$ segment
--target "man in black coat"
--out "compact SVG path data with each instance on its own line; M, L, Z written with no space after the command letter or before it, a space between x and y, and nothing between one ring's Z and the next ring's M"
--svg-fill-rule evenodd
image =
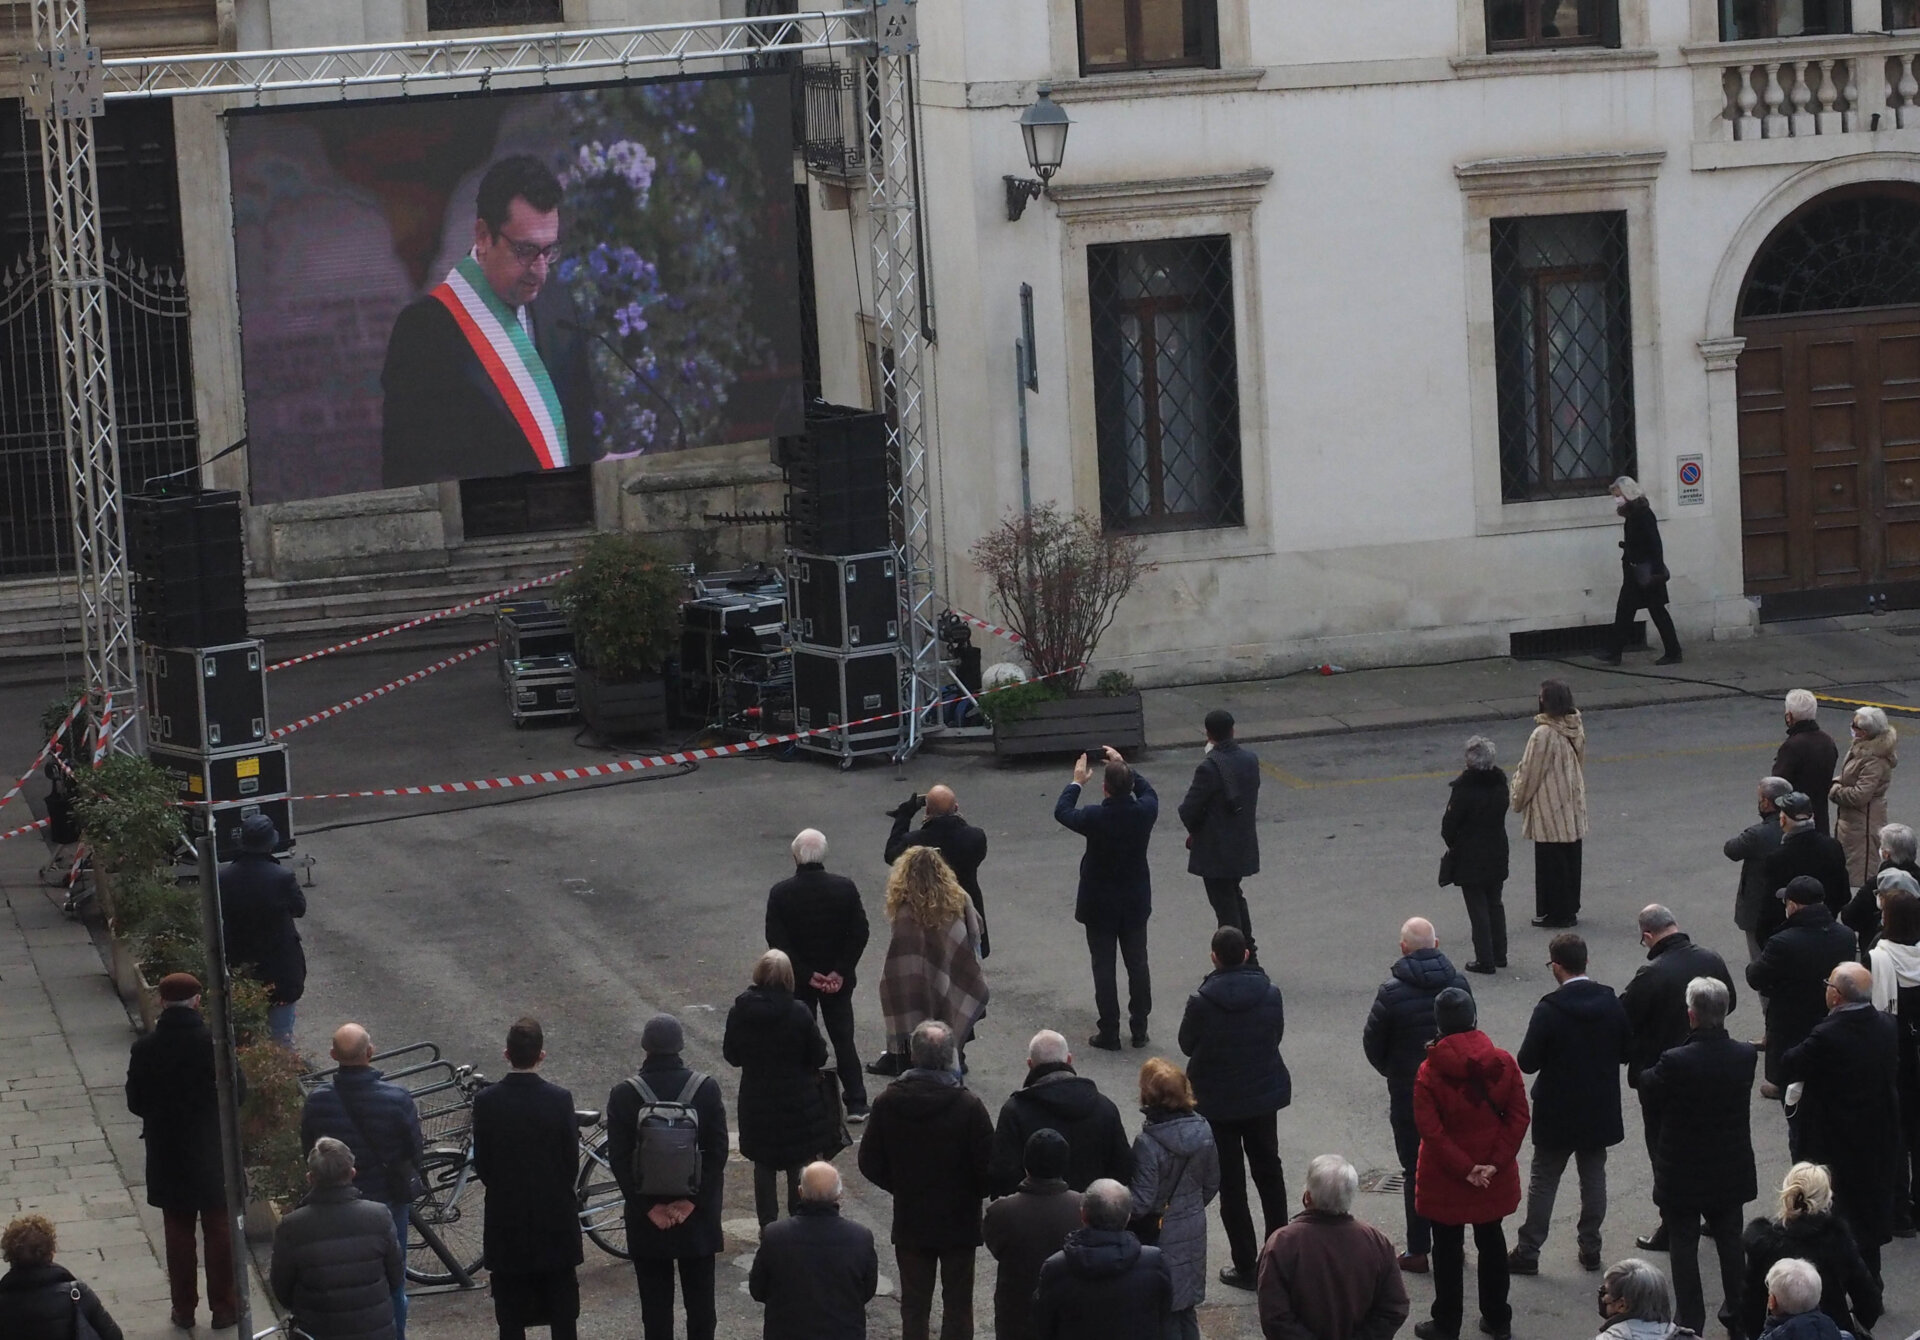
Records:
M1030 1137L1023 1153L1025 1177L1013 1193L993 1201L985 1210L982 1227L984 1245L998 1263L994 1300L994 1321L996 1340L1035 1340L1033 1297L1044 1261L1060 1250L1068 1235L1082 1226L1082 1194L1070 1187L1065 1179L1069 1160L1068 1142L1057 1130L1041 1129Z
M995 1196L1012 1195L1023 1179L1028 1141L1038 1130L1049 1129L1063 1135L1072 1151L1064 1179L1073 1190L1080 1191L1102 1176L1130 1184L1132 1173L1131 1145L1114 1101L1100 1093L1093 1079L1077 1074L1065 1036L1053 1030L1042 1030L1031 1039L1027 1055L1028 1074L1021 1088L1009 1096L999 1112L989 1173L989 1190Z
M1646 949L1648 963L1638 970L1620 996L1631 1030L1627 1074L1628 1085L1637 1089L1639 1074L1656 1062L1665 1051L1682 1043L1689 1034L1686 994L1688 983L1696 977L1711 977L1727 987L1729 1012L1737 1006L1737 991L1724 959L1718 953L1696 944L1679 928L1672 912L1663 905L1651 904L1641 910L1638 920L1640 942ZM1642 1095L1641 1102L1644 1135L1650 1158L1660 1142L1657 1114ZM1636 1240L1638 1247L1659 1252L1668 1246L1664 1223Z
M957 796L949 786L937 784L923 797L915 795L889 813L894 823L883 852L889 867L910 847L926 845L938 850L973 903L982 923L980 958L990 955L989 937L979 870L989 851L986 831L965 821L959 812ZM911 819L924 808L926 819L917 830L910 828Z
M153 1032L133 1043L125 1086L127 1107L144 1122L148 1203L162 1211L173 1325L191 1329L198 1303L196 1224L205 1237L208 1299L214 1328L233 1325L238 1309L232 1251L231 1220L226 1205L212 1036L199 1011L201 983L188 973L166 975L156 987L163 1007Z
M1074 918L1084 926L1090 955L1099 1027L1089 1044L1104 1050L1120 1050L1116 949L1125 962L1128 978L1128 1012L1132 1045L1145 1047L1152 1004L1146 926L1151 913L1151 876L1146 853L1158 812L1158 798L1150 783L1109 746L1104 748L1103 800L1099 805L1079 806L1082 789L1092 776L1092 756L1083 754L1075 763L1073 777L1056 801L1055 820L1087 840L1080 865Z
M355 1167L352 1152L343 1142L323 1136L315 1142L307 1157L309 1193L305 1201L282 1219L275 1229L269 1271L270 1288L301 1328L316 1340L395 1340L398 1332L392 1297L405 1291L403 1249L393 1236L391 1219L384 1207L364 1199L354 1185Z
M509 1028L504 1052L512 1072L474 1097L471 1122L474 1170L487 1189L482 1237L500 1340L523 1340L528 1325L550 1325L553 1340L573 1340L580 1306L576 1270L582 1260L581 1228L574 1186L579 1166L578 1128L571 1092L541 1078L537 1072L545 1058L543 1029L537 1020L524 1016Z
M1508 1260L1511 1273L1537 1274L1540 1248L1545 1242L1559 1184L1569 1158L1577 1162L1581 1203L1576 1232L1580 1266L1590 1272L1601 1268L1601 1229L1606 1213L1606 1150L1624 1139L1619 1071L1629 1057L1630 1024L1613 990L1587 977L1588 948L1578 934L1562 933L1549 942L1550 970L1559 987L1537 1003L1516 1059L1522 1072L1539 1074L1532 1089L1532 1159L1525 1220Z
M1409 1273L1427 1273L1431 1246L1431 1223L1417 1213L1415 1204L1416 1170L1420 1137L1413 1109L1413 1088L1429 1044L1438 1034L1433 1002L1441 991L1454 987L1471 994L1467 980L1439 949L1436 931L1428 919L1415 916L1402 925L1398 943L1400 957L1393 965L1388 979L1378 989L1363 1030L1363 1048L1370 1065L1389 1082L1389 1116L1403 1175L1407 1249L1399 1258L1400 1269Z
M225 953L230 970L244 970L269 988L268 1026L273 1039L290 1048L294 1042L295 1005L304 993L307 966L295 919L304 917L308 905L295 873L279 865L273 854L281 837L266 814L252 814L242 821L236 860L221 866L218 873Z
M1157 1247L1144 1247L1127 1227L1132 1195L1118 1182L1101 1180L1089 1188L1082 1201L1084 1227L1070 1234L1064 1246L1043 1264L1034 1301L1036 1333L1043 1340L1161 1340L1171 1307L1172 1288L1170 1271Z
M1291 1078L1279 1049L1284 1033L1283 994L1259 966L1248 962L1246 940L1237 927L1221 926L1209 946L1214 969L1187 1002L1177 1042L1185 1055L1198 1111L1209 1123L1220 1159L1220 1215L1230 1244L1231 1262L1218 1276L1224 1284L1250 1291L1256 1289L1257 1256L1262 1243L1287 1222L1289 1209L1278 1147L1277 1113L1291 1103ZM1254 1237L1246 1186L1249 1171L1261 1203L1265 1233Z
M1822 886L1824 904L1837 916L1851 901L1850 873L1842 843L1816 827L1812 798L1795 791L1776 801L1782 833L1781 845L1767 861L1765 877L1775 892L1802 876L1813 878ZM1785 911L1777 898L1769 898L1764 905L1756 932L1762 944L1785 922Z
M958 1072L957 1044L950 1027L930 1019L916 1026L908 1043L913 1066L878 1095L858 1150L858 1166L869 1181L892 1196L892 1240L900 1273L903 1340L928 1340L936 1273L943 1293L942 1336L972 1335L975 1257L982 1240L981 1219L993 1139L992 1121L982 1101L966 1088Z
M1800 875L1775 895L1784 903L1787 915L1783 926L1766 940L1761 957L1746 968L1746 978L1752 988L1766 996L1767 1049L1765 1097L1778 1098L1780 1087L1789 1082L1782 1077L1781 1064L1784 1054L1805 1040L1827 1013L1826 984L1832 968L1856 956L1856 936L1836 921L1818 880Z
M1786 735L1773 760L1771 773L1792 783L1792 789L1808 796L1812 803L1810 814L1818 831L1823 835L1829 833L1828 800L1830 786L1836 776L1839 753L1835 743L1817 724L1818 700L1809 690L1797 689L1786 694L1784 705Z
M1851 962L1835 965L1824 986L1829 1013L1802 1042L1786 1051L1780 1064L1783 1083L1803 1085L1796 1117L1799 1133L1794 1159L1827 1165L1833 1179L1833 1212L1847 1223L1876 1282L1881 1281L1880 1248L1892 1238L1895 1193L1906 1158L1899 1136L1898 1070L1899 1024L1892 1015L1872 1006L1873 982L1868 968Z
M1226 709L1214 709L1203 719L1208 749L1177 812L1188 834L1188 872L1201 878L1218 925L1235 926L1246 938L1249 957L1257 961L1257 949L1241 881L1260 872L1256 818L1261 773L1257 756L1234 741L1235 718Z
M833 1049L849 1122L864 1121L868 1110L867 1093L855 1039L852 997L856 982L856 968L870 937L869 922L859 891L851 878L826 872L827 839L819 830L808 828L797 834L791 845L796 873L771 887L766 910L765 933L768 947L787 953L794 971L794 998L809 1007L821 1021Z
M697 1118L700 1185L693 1196L644 1193L633 1165L644 1101L632 1078L615 1085L605 1105L609 1164L623 1194L628 1243L640 1298L644 1340L673 1340L674 1279L677 1266L689 1340L714 1340L716 1334L715 1259L725 1244L721 1221L729 1138L725 1106L719 1086L712 1077L693 1071L683 1060L684 1032L677 1018L665 1013L653 1016L643 1028L641 1042L644 1058L637 1075L663 1103L675 1103L691 1089L688 1102Z
M1698 977L1685 988L1690 1030L1684 1042L1665 1053L1638 1078L1642 1102L1654 1118L1660 1141L1653 1151L1654 1197L1669 1237L1671 1275L1677 1302L1675 1322L1704 1335L1705 1308L1697 1248L1702 1221L1716 1244L1724 1298L1718 1316L1736 1340L1740 1336L1735 1320L1743 1283L1744 1262L1741 1244L1741 1208L1758 1194L1750 1122L1751 1092L1757 1055L1752 1045L1730 1038L1724 1023L1729 1001L1725 984L1713 977Z
M1779 849L1783 837L1776 803L1792 792L1792 784L1780 777L1768 776L1759 782L1757 798L1758 820L1724 843L1723 851L1727 859L1742 863L1734 907L1734 923L1746 934L1749 963L1759 957L1762 941L1759 929L1774 889L1782 886L1769 881L1768 862Z
M878 1260L872 1232L841 1216L839 1203L843 1188L841 1176L830 1162L813 1162L802 1171L797 1213L763 1227L748 1279L749 1296L764 1304L763 1340L864 1340L866 1329L865 1307L878 1291Z

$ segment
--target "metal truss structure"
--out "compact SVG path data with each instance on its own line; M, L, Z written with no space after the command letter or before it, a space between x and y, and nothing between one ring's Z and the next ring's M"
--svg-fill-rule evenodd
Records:
M89 42L85 0L32 0L36 51L23 59L30 113L40 118L59 342L84 658L90 695L99 710L112 700L116 748L139 748L132 610L125 563L92 127L106 100L213 95L243 98L310 90L365 95L535 86L558 77L697 74L839 51L871 60L880 96L865 106L873 245L876 321L887 365L883 395L901 471L893 499L904 529L900 541L904 698L898 758L917 751L938 700L939 645L935 631L923 356L927 331L913 82L917 47L914 0L866 0L840 9L628 27L276 50L101 59Z

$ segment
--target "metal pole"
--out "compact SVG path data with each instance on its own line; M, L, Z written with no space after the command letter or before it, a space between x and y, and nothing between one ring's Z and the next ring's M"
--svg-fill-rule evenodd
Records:
M1028 412L1027 407L1027 352L1024 339L1017 339L1014 346L1017 384L1020 480L1023 516L1030 517L1032 505L1031 499Z
M220 1126L225 1207L234 1246L232 1257L237 1305L237 1337L253 1335L250 1310L251 1258L245 1235L247 1192L241 1143L238 1066L229 1002L230 997L217 869L212 836L201 838L197 845L204 939L207 955L207 978L203 990L203 1002L214 1043L215 1074Z

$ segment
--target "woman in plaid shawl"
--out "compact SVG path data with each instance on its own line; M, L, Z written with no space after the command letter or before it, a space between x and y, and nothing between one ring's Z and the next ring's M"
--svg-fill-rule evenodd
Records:
M915 1026L926 1019L940 1020L964 1041L985 1010L989 994L979 957L981 922L974 905L937 849L925 845L910 848L893 863L886 888L885 912L892 929L879 990L890 1053L906 1056L908 1038Z

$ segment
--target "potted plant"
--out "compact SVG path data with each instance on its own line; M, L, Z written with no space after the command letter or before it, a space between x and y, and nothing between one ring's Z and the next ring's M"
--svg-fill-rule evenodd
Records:
M74 808L82 839L92 854L94 877L103 912L111 919L116 913L114 893L117 883L168 870L184 832L175 785L165 772L144 758L115 752L98 767L77 769Z
M1111 625L1121 602L1142 575L1152 571L1141 537L1103 530L1095 517L1046 501L1025 514L1011 514L971 548L973 559L989 579L993 601L1004 623L1016 634L1036 677L1035 683L984 697L982 706L993 725L996 754L1003 757L1048 753L1080 753L1100 743L1124 750L1144 745L1142 700L1127 676L1116 670L1101 676L1090 692L1081 684L1098 642Z
M583 719L603 738L663 732L666 726L666 691L661 669L677 650L683 582L668 561L635 536L605 533L594 538L558 593L576 645L576 700Z

